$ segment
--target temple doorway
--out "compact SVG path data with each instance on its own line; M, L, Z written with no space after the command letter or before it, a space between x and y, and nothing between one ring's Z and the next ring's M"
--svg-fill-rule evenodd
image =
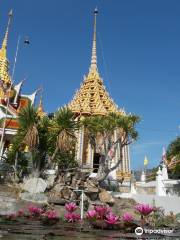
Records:
M96 173L98 172L100 158L100 154L98 153L94 153L93 164L93 172Z

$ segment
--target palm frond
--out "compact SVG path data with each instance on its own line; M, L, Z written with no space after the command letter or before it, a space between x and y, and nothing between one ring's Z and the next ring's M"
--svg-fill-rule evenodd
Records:
M51 119L49 128L50 134L49 141L52 142L56 137L55 147L58 147L60 151L65 151L65 152L71 149L73 143L76 139L75 134L76 131L79 127L77 121L75 121L73 112L67 108L65 107L60 109L53 115L55 116Z

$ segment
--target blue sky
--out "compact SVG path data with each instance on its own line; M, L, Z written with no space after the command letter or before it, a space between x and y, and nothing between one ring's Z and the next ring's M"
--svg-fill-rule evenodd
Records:
M167 146L170 141L180 134L180 93L180 1L153 0L149 1L139 0L111 0L107 1L101 0L37 0L24 1L8 0L0 2L0 39L2 40L7 22L7 14L12 7L14 15L9 38L8 49L8 57L12 66L18 35L29 36L31 44L26 48L21 41L15 76L15 83L26 78L22 93L30 93L39 87L43 86L44 109L48 112L53 112L59 107L69 102L89 68L92 42L93 10L98 5L99 11L97 27L98 31L97 50L99 71L110 94L118 105L127 111L140 115L142 120L138 127L139 139L131 148L131 162L132 168L137 169L143 166L144 155L146 154L149 160L149 167L156 166L160 160L163 146Z

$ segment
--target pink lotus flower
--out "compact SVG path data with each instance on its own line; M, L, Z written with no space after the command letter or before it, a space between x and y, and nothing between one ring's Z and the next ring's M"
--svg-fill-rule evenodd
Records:
M66 213L64 217L66 221L67 220L69 222L74 222L80 220L80 215L72 212L67 212L69 213Z
M34 206L30 206L28 207L28 211L29 211L31 215L36 216L38 216L42 214L43 212L42 208Z
M49 220L56 219L58 218L58 215L56 211L54 210L50 210L46 212L45 215Z
M98 205L94 206L95 211L96 211L100 218L101 219L105 218L105 216L111 212L111 209L109 207L101 205Z
M117 223L119 219L119 217L110 212L107 216L106 214L106 218L105 221L109 224L113 225Z
M92 219L97 217L97 213L96 210L91 210L87 211L87 217L88 219Z
M69 212L73 212L77 209L77 205L75 203L71 202L72 203L69 203L65 205L65 209Z
M135 206L135 208L141 215L145 216L149 215L153 210L154 212L154 207L152 207L148 204L139 204Z
M128 213L124 213L122 217L122 218L124 222L128 222L128 223L133 221L134 220L134 216L133 218L132 214Z

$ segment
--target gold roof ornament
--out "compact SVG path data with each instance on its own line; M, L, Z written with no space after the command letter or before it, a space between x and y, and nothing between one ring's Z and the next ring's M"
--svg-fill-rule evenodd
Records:
M84 77L84 79L82 83L81 84L79 91L76 92L72 100L68 106L74 113L80 113L86 115L106 115L111 112L121 112L121 110L119 110L117 106L109 96L109 94L106 90L104 84L103 86L103 81L100 76L98 71L97 64L96 42L96 34L97 16L98 12L97 7L94 12L94 25L93 36L92 51L91 62L88 75Z
M2 44L2 46L0 50L0 80L4 82L6 86L11 84L11 79L9 73L9 63L7 57L7 47L9 31L10 26L12 17L12 9L9 13L9 18L6 31L5 34Z
M27 153L29 152L29 146L27 144L24 149L24 152Z
M13 147L13 145L14 144L10 143L8 149L10 151L12 151Z
M41 117L45 116L46 114L43 109L43 106L42 95L41 95L38 108L37 111L38 116Z

